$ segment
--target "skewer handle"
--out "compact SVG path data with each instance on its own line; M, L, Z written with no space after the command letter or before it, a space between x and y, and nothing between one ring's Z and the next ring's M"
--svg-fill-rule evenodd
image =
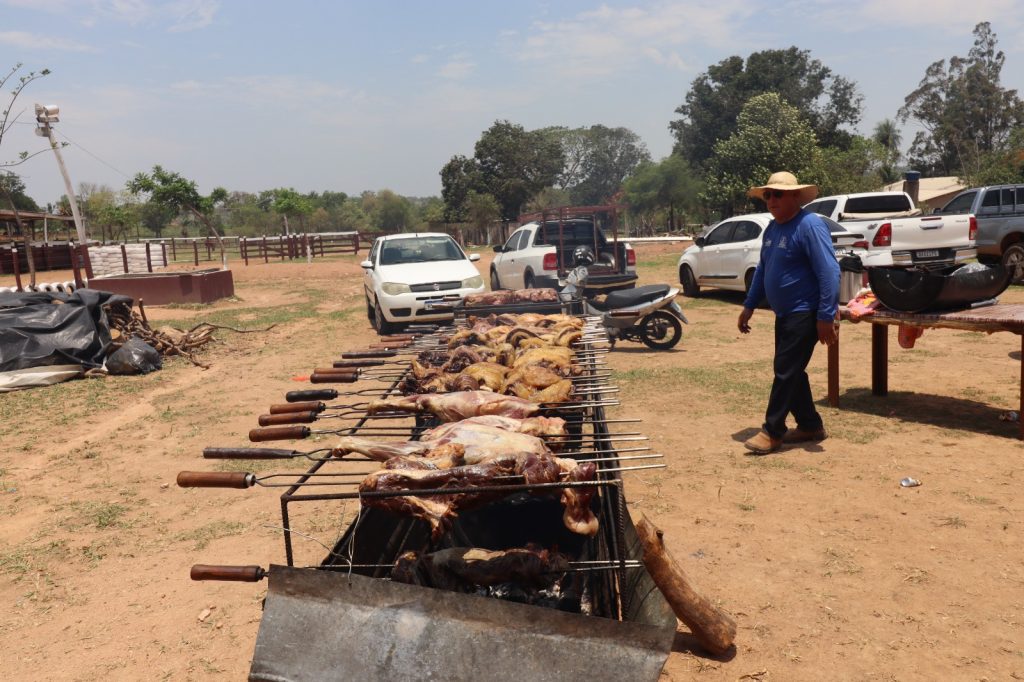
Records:
M321 400L335 400L339 395L338 391L334 389L314 389L312 390L307 390L291 391L287 393L285 397L287 402L291 403L295 402Z
M404 347L408 345L408 342L393 342L391 343L386 343L368 344L368 348L372 350L396 350Z
M326 404L321 401L307 401L303 402L291 402L283 404L279 404L271 405L269 409L270 415L279 414L310 411L318 413L323 412L326 408Z
M258 420L259 426L272 426L290 424L314 423L318 417L318 412L314 411L304 411L302 412L293 412L274 414L268 414L260 415Z
M353 368L385 365L386 361L382 359L344 359L333 362L333 367L337 369L346 368Z
M208 447L203 450L204 459L252 459L256 460L283 459L290 459L299 455L304 454L294 450L262 448L230 448Z
M258 428L250 430L248 439L252 442L261 442L277 440L302 439L307 437L312 433L308 426L278 426L276 427Z
M190 569L190 576L192 580L200 581L211 580L245 582L257 582L264 578L267 572L262 567L253 565L246 566L209 565L197 564Z
M310 377L310 383L353 383L357 381L360 376L356 373L330 373L314 372Z
M398 334L394 335L379 336L380 343L401 343L410 342L416 340L417 335L409 334Z
M243 472L199 472L181 471L177 477L177 483L179 487L188 488L230 488L245 489L255 485L256 480L254 474Z
M359 351L355 351L343 352L340 356L344 359L375 358L393 358L398 354L393 350L361 350Z

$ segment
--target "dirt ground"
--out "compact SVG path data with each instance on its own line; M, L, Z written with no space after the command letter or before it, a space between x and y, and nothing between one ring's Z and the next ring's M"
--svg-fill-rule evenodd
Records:
M737 619L736 651L714 659L696 648L683 625L662 677L667 680L1003 680L1024 678L1022 531L1019 484L1024 474L1016 425L999 418L1018 407L1021 341L1015 335L929 330L912 350L900 349L890 331L890 396L881 399L870 395L870 326L844 324L841 333L841 410L824 406L826 354L821 348L811 363L812 384L831 437L819 444L791 447L767 457L748 457L741 444L761 424L770 378L771 314L758 310L749 337L735 331L740 295L709 292L697 299L679 299L690 319L683 342L671 352L651 352L636 344L620 344L608 358L622 397L609 416L641 417L654 451L664 453L668 470L629 474L627 494L634 517L643 512L665 531L667 547L701 590ZM248 445L246 434L269 404L298 387L311 369L375 339L365 317L357 257L233 267L237 298L207 306L146 307L153 324L213 322L236 327L273 329L246 335L221 330L202 356L208 371L177 358L149 376L83 380L0 396L0 676L12 680L244 679L252 653L266 584L192 583L187 575L193 563L258 564L285 562L276 490L184 490L174 484L177 472L192 469L282 470L281 464L228 466L200 458L204 446ZM307 502L292 523L311 539L299 541L297 563L319 561L354 510ZM675 266L681 245L639 246L642 283L677 282ZM1001 300L1024 303L1024 290L1013 288ZM900 488L906 475L921 480L920 488Z

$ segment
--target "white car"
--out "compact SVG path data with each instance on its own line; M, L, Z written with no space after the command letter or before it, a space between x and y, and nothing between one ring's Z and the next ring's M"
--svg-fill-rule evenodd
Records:
M557 288L559 279L572 269L572 253L577 246L586 245L594 249L595 263L589 269L587 287L589 291L606 293L635 286L637 280L635 252L628 243L608 239L602 229L589 218L574 218L561 221L531 222L519 227L504 244L493 247L496 254L491 266L490 275L491 289Z
M696 239L694 245L684 251L678 262L679 277L685 296L698 297L701 285L745 292L749 289L760 255L763 231L772 219L771 213L759 213L732 217L722 221L708 229L705 235ZM837 252L863 253L863 234L850 232L830 218L819 216L828 225Z
M403 233L379 237L374 243L367 259L360 264L364 270L364 290L368 317L380 334L394 333L406 324L447 320L452 318L451 305L469 294L485 291L484 281L473 262L480 260L479 254L467 255L449 235L442 233Z

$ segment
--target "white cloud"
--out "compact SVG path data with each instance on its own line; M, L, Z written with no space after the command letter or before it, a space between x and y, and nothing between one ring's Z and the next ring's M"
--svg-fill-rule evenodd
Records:
M424 63L429 60L429 56L425 54L416 54L410 59L411 63L418 64Z
M195 30L207 27L212 23L220 3L214 0L185 0L172 3L166 8L173 22L168 30L172 32L181 32Z
M21 31L6 31L0 33L0 44L8 45L22 49L33 49L43 51L96 52L97 48L83 43L54 36L44 36Z
M204 28L212 24L220 7L220 0L176 0L169 2L155 2L151 0L93 0L88 3L74 0L2 0L3 5L69 16L77 16L77 21L86 28L96 28L105 20L133 26L144 25L166 26L168 32L185 32Z
M439 69L438 75L444 78L452 80L460 80L466 78L474 71L476 64L468 59L468 55L453 55L453 57Z
M686 63L678 53L682 47L701 47L743 42L737 26L758 10L744 0L698 0L694 2L656 2L646 6L612 7L605 5L567 19L535 22L523 46L506 41L506 47L520 60L537 64L561 77L602 77L630 70L639 64L650 62L674 69L688 69Z

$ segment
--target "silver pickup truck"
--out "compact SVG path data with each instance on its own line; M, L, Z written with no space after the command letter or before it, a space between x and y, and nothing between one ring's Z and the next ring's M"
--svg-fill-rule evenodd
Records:
M1024 185L1003 185L971 188L958 194L943 207L934 211L933 215L949 216L971 214L976 215L977 225L976 246L979 260L986 263L1001 262L1012 271L1012 282L1017 283L1024 282Z
M975 239L978 224L974 215L938 215L922 216L909 195L903 192L872 192L821 197L803 207L807 210L827 216L837 221L849 231L863 233L866 240L855 245L867 249L861 258L865 267L942 267L966 262L976 256Z

